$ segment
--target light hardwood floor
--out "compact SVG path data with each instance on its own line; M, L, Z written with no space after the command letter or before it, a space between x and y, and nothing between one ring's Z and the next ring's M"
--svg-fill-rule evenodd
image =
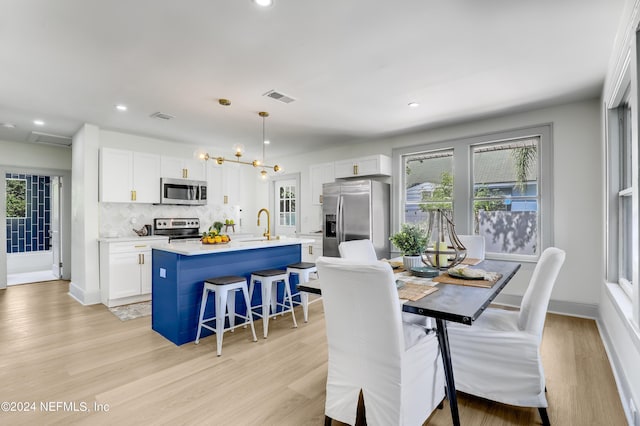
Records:
M297 310L299 329L293 329L290 316L279 317L270 323L269 337L253 344L248 328L225 333L222 357L215 357L215 337L206 337L199 345L188 344L178 347L150 329L150 317L121 322L102 305L82 306L67 295L68 282L57 281L16 286L0 291L0 401L14 402L14 408L23 403L35 404L35 412L0 412L0 424L22 425L59 424L196 424L219 425L322 425L327 358L322 303L310 305L310 321L304 324L301 311ZM547 381L550 420L553 425L625 425L626 421L607 358L594 321L549 314L542 347ZM462 425L524 425L541 424L536 409L506 406L459 393ZM451 425L450 414L446 402L444 409L435 411L425 425ZM94 411L94 402L108 408L108 412Z

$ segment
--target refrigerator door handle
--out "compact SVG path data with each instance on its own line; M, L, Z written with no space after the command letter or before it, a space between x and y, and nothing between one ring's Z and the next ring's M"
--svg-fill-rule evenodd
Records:
M336 235L337 243L339 244L344 241L343 230L343 199L342 194L338 196L337 204L336 227L337 227L336 231Z

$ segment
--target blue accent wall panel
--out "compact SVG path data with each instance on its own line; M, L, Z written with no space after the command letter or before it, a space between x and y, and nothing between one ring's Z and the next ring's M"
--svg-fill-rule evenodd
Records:
M301 245L290 245L238 251L213 253L205 255L185 256L153 248L152 273L152 329L177 345L195 341L204 280L208 278L227 275L242 275L249 281L251 272L264 269L286 269L286 265L301 261ZM236 312L241 315L247 311L244 302L241 297L236 297ZM251 299L253 307L261 304L260 292L257 287ZM214 314L213 297L209 298L206 315ZM160 268L165 270L166 278L160 277ZM211 334L210 330L203 330L201 337ZM295 289L295 284L293 279L290 285Z
M50 187L50 176L40 176L8 173L5 177L8 179L21 179L26 180L26 214L24 218L7 218L6 222L7 230L7 253L39 251L45 251L50 249L50 239L49 235L51 210Z

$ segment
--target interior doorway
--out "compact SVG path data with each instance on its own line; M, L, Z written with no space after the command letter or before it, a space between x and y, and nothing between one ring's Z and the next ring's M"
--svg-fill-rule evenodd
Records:
M61 220L62 195L61 190L65 178L64 174L50 174L50 171L42 171L2 170L3 183L0 192L0 219L6 223L5 232L0 233L2 248L1 252L3 264L0 270L5 272L0 276L0 288L13 285L56 280L63 278L63 254L62 245L63 239Z

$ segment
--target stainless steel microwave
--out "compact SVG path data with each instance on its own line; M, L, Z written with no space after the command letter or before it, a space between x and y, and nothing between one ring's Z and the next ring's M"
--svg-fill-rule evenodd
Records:
M165 178L161 178L161 204L182 205L207 205L207 183L203 181L183 179Z

